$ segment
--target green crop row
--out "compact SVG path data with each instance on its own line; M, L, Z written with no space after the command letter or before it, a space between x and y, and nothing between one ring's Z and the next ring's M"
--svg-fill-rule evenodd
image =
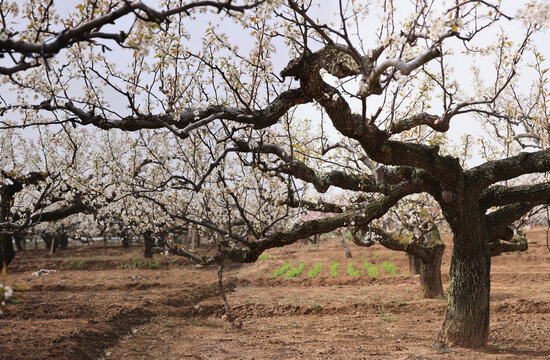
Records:
M285 263L279 268L272 270L269 276L271 278L276 278L285 275L286 278L293 278L301 275L305 269L305 263L302 262L293 269L291 263ZM365 260L362 267L365 269L369 276L374 277L378 276L382 270L393 276L397 275L397 270L394 263L389 261L384 261L381 265L381 269L377 265L372 264ZM317 277L321 271L322 265L319 263L315 263L312 268L309 269L307 277L312 279ZM333 278L339 276L339 272L340 262L330 262L330 274ZM360 276L360 272L353 266L355 266L353 262L348 262L346 273L351 276Z

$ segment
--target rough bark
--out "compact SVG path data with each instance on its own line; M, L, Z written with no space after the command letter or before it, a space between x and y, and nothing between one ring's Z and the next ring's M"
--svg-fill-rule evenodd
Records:
M432 250L432 257L431 261L427 261L415 256L420 259L420 279L422 295L423 298L436 298L444 295L441 278L441 268L442 258L445 248L445 244L441 241L440 234L437 228L435 228L427 234L428 241L426 246Z
M488 337L489 321L490 264L490 257L488 246L486 230L482 223L481 217L470 216L463 218L459 226L453 226L454 242L449 278L448 299L445 318L440 335L440 340L449 345L455 345L473 348L482 347L486 345Z
M409 263L409 271L411 275L419 275L421 270L421 258L418 256L411 254L407 254Z

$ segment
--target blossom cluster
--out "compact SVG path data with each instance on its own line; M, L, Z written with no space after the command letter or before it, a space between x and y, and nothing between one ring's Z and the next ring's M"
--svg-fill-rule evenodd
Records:
M525 6L518 9L516 16L519 20L520 18L524 24L524 25L535 24L544 28L548 29L550 22L550 2L544 0L538 1L531 1Z

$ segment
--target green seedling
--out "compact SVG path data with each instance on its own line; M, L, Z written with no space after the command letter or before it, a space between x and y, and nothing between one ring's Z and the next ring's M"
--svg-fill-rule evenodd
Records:
M132 259L127 262L121 261L120 262L120 268L124 269L128 269L147 268L156 269L160 267L160 262L157 261L153 262L147 262L146 260L142 259Z
M376 265L372 264L371 264L367 261L365 261L363 265L364 269L366 269L370 277L376 277L378 274L378 268Z
M387 272L393 276L397 275L396 274L396 271L395 266L392 262L386 261L385 260L382 264L382 268Z
M308 278L310 278L312 279L318 276L320 272L322 266L320 263L316 263L313 268L309 270L308 274Z
M135 262L134 268L141 268L145 266L146 265L146 261L143 259L137 259Z
M270 278L275 278L285 274L286 272L290 270L291 264L289 263L285 263L281 268L273 270L270 276Z
M354 264L351 262L350 261L347 265L347 274L351 276L358 276L360 275L358 271L354 268Z
M286 272L285 277L288 278L293 278L298 276L301 275L301 274L305 268L305 264L302 262L297 267Z
M331 276L336 277L338 276L338 269L340 264L337 262L332 262L330 263L331 267Z

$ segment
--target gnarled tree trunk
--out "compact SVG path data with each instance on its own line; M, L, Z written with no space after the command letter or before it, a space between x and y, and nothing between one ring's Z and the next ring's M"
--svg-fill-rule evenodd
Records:
M489 320L490 268L491 259L488 248L487 235L480 216L468 216L453 226L454 240L454 246L449 276L448 301L444 323L440 335L440 340L447 344L473 348L485 346L488 338Z
M420 274L421 270L421 259L419 256L412 254L408 253L407 256L408 256L409 264L409 271L411 275L416 275Z
M441 241L440 234L436 226L435 228L428 233L426 247L432 249L432 257L431 261L424 260L417 256L412 255L420 259L420 279L422 295L423 298L435 298L444 295L442 286L441 275L441 268L442 258L445 248L445 244Z

